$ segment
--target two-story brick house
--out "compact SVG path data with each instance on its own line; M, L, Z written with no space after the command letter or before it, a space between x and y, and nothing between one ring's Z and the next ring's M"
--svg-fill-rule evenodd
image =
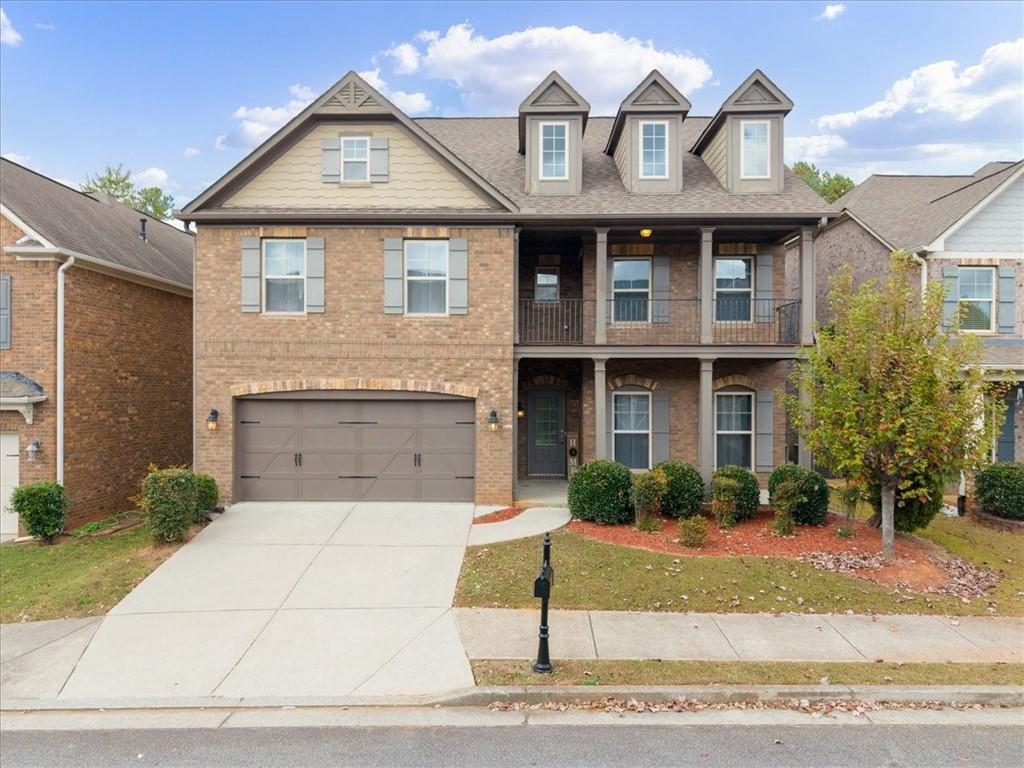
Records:
M665 77L654 71L625 97L615 117L592 117L585 98L554 72L525 97L515 117L410 119L353 72L345 76L177 215L196 224L196 467L214 475L232 500L346 499L511 501L519 479L564 477L585 460L608 456L640 470L670 457L693 462L708 479L716 464L744 464L763 477L786 459L785 418L779 396L791 362L813 337L813 231L833 210L782 164L784 122L793 104L763 73L754 71L710 118L689 116L690 103ZM784 242L798 237L800 284L797 298L786 298Z

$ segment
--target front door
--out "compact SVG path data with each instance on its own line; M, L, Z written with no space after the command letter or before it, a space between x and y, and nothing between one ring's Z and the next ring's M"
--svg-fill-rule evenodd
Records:
M559 389L533 389L528 392L527 405L528 475L565 476L564 418L565 402L564 392Z

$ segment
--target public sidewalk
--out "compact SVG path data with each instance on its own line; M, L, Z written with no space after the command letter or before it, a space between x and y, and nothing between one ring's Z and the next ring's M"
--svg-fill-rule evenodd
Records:
M647 613L606 611L553 611L549 616L551 658L556 659L776 661L1024 662L1024 618L950 617L908 615ZM539 610L456 608L455 615L462 642L470 659L531 659L536 653Z

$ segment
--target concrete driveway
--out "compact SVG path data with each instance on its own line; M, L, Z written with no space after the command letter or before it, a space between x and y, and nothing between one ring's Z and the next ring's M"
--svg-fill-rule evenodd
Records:
M450 608L473 516L472 504L404 503L306 503L237 503L156 570L108 614L99 627L60 694L62 699L141 697L275 697L418 694L473 686L473 678Z

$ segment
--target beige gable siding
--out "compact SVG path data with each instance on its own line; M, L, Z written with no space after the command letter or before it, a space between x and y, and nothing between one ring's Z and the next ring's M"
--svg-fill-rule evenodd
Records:
M705 163L724 187L728 188L727 177L728 172L727 165L727 131L724 123L718 130L702 154Z
M476 194L459 178L403 130L393 125L353 126L349 124L325 124L316 127L225 202L224 207L298 209L309 208L489 208L488 204ZM350 185L322 181L321 141L326 138L336 137L342 132L351 134L356 131L389 138L389 182Z

